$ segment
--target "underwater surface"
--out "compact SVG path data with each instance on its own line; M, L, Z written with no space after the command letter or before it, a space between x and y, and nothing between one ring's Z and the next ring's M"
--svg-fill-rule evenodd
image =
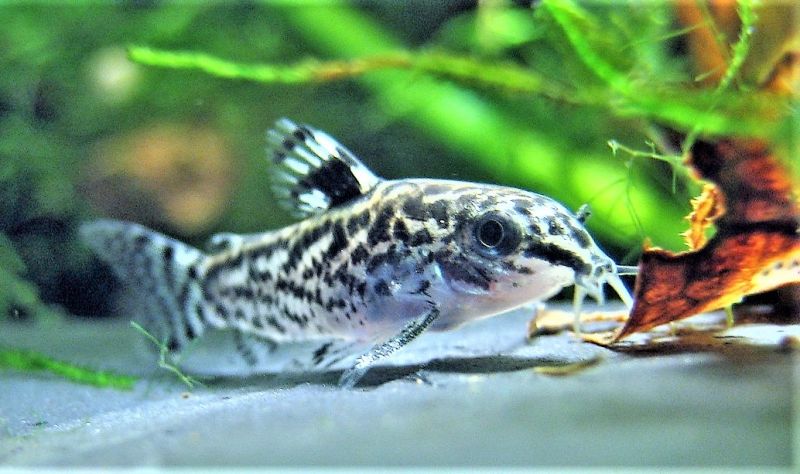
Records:
M789 467L793 462L796 359L759 345L719 352L671 352L658 357L622 355L594 345L582 343L567 334L545 336L529 344L520 335L531 313L521 311L502 317L486 319L452 332L429 334L415 342L415 350L399 351L383 369L369 375L367 390L342 390L334 386L336 374L297 379L272 377L214 379L189 391L176 377L154 370L130 338L128 325L108 321L93 325L78 321L58 327L61 341L42 341L41 331L19 330L17 343L30 348L49 346L75 361L143 376L132 391L94 388L54 378L5 373L0 401L5 431L0 438L0 460L10 466L314 466L644 466ZM568 372L557 368L586 365L590 368ZM75 349L91 345L92 351Z
M118 2L113 4L45 5L25 2L0 6L0 307L0 466L431 465L596 466L789 466L797 463L797 342L800 311L797 229L799 8L789 2L590 2L569 0L373 2ZM724 286L698 312L726 309L736 325L729 329L722 314L650 328L690 315L654 308L632 337L611 343L597 335L591 343L572 332L569 284L552 299L536 333L533 305L443 333L426 333L367 373L361 390L339 390L340 369L302 375L204 378L173 364L164 341L132 326L125 285L80 236L81 225L100 218L135 222L204 251L219 250L216 233L253 234L292 225L298 218L274 192L267 132L282 116L325 131L344 145L376 175L387 179L428 178L508 186L549 196L577 217L585 203L591 211L584 224L592 239L618 266L637 266L650 249L698 252L700 264L683 272L685 280L721 282L736 269L705 270L703 251L724 248L725 238L741 231L757 238L776 229L788 236L785 253L769 254L769 270L759 268ZM601 308L613 314L605 322L588 318L587 335L619 332L625 311L603 286L609 305L583 304L587 313ZM736 169L719 163L753 155L765 156L777 172L768 175L743 158ZM626 275L623 280L639 301L661 291ZM735 179L745 176L765 187L762 196ZM712 162L698 165L699 150L711 150ZM753 259L736 254L731 266ZM715 182L726 196L707 191ZM240 355L233 349L219 364Z

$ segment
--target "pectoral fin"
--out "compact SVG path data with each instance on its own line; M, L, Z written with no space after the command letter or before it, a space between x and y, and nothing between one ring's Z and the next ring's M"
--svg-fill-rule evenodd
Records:
M440 313L439 309L434 306L422 315L410 321L399 333L387 340L374 346L371 350L359 357L354 365L343 373L339 381L340 387L347 388L353 388L375 362L388 356L412 341L429 327L436 319Z

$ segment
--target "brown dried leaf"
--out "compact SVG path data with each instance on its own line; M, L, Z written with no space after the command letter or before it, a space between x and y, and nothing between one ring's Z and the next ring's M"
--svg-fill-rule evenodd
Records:
M713 222L725 212L721 194L713 184L708 183L704 186L700 196L691 200L692 212L685 218L690 222L690 227L682 235L691 250L695 250L704 246L707 241L706 232L710 227Z
M633 333L647 330L659 325L737 303L746 295L767 291L784 285L800 282L800 214L792 195L792 186L788 173L771 154L764 143L754 140L723 140L715 144L699 142L693 147L690 165L704 178L716 183L723 195L727 211L716 220L718 232L703 248L678 254L655 248L645 250L640 263L631 316L615 338L615 342Z
M689 215L690 229L684 234L691 251L676 254L645 245L635 289L635 299L630 318L613 340L702 312L729 306L749 295L800 282L800 213L795 200L790 176L765 143L757 140L725 139L715 143L698 142L693 146L690 166L703 178L716 184L714 194L706 187L702 196L693 202L693 212ZM793 2L767 2L756 6L757 33L751 37L750 50L738 74L743 83L780 94L789 95L796 93L800 75L800 50L800 6ZM691 29L688 35L690 56L703 83L709 87L717 86L730 65L729 51L741 28L735 0L716 0L703 6L694 2L679 2L675 6L678 20ZM717 234L706 243L705 231L713 221L717 227Z

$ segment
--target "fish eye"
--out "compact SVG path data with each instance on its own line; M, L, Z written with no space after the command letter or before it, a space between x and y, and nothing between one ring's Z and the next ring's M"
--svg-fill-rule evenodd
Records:
M473 232L473 236L477 250L483 255L492 257L499 256L505 256L516 250L520 242L520 232L515 223L505 216L491 212L482 216L476 221Z

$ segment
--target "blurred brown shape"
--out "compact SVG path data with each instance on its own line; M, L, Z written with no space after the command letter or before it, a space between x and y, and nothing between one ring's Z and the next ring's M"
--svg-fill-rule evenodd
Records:
M763 292L788 284L800 282L800 214L792 195L792 184L786 171L763 142L755 140L730 140L715 143L697 142L693 148L690 164L702 178L715 182L721 192L726 211L717 221L717 234L701 249L676 254L659 249L646 249L641 258L634 296L635 302L629 319L615 337L615 342L633 333L647 330L659 325L737 303L746 295Z
M797 94L800 84L800 52L795 51L793 52L788 52L776 66L773 72L767 78L764 88L783 95L788 95Z
M798 84L797 62L797 51L800 47L800 2L789 0L773 0L758 3L753 7L757 20L750 41L749 51L738 76L745 84L784 94L796 93ZM706 86L716 86L724 75L730 63L730 48L739 38L741 25L735 0L683 0L675 3L676 15L684 27L692 28L686 33L690 54L699 83ZM776 75L775 70L788 67L793 71L789 74L781 73Z
M100 143L92 159L84 169L84 182L82 188L90 202L98 208L98 213L105 216L135 221L153 227L169 227L185 235L198 233L212 224L224 209L233 184L233 159L223 139L214 131L208 128L171 124L158 124Z
M675 7L678 19L685 27L694 27L687 34L687 39L696 74L702 78L698 82L704 85L714 85L718 83L725 73L728 61L728 49L729 43L735 40L739 27L739 18L736 12L736 0L720 0L701 3L695 0L677 1ZM714 28L709 27L706 20L708 14L714 23ZM707 5L705 10L702 5Z

